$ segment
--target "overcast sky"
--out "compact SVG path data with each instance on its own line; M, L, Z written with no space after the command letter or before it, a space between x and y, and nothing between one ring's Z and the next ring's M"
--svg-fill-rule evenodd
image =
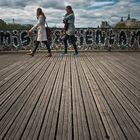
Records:
M96 27L100 25L101 21L108 21L110 25L111 24L114 24L119 21L122 16L126 19L128 14L129 13L130 13L132 18L136 18L140 20L140 0L0 0L0 18L6 21L11 23L13 18L14 18L16 23L29 24L35 24L36 22L36 8L40 7L43 8L44 12L46 15L49 26L52 26L63 27L62 18L65 13L65 7L66 5L70 5L72 6L75 13L76 19L76 27Z

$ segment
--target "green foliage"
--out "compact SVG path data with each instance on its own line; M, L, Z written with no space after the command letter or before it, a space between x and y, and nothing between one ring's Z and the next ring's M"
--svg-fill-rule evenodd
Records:
M0 20L0 30L28 30L34 25L30 24L17 24L7 23L1 19Z
M126 24L124 22L120 22L116 24L115 28L128 28Z
M4 22L1 18L0 21L0 29L6 28L7 25L6 22Z
M135 28L140 28L140 22L138 23L137 23L131 27Z

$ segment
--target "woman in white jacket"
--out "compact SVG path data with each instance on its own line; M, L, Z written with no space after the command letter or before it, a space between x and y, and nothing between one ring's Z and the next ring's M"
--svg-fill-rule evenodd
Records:
M38 34L37 39L34 50L28 55L34 56L35 53L40 43L41 42L45 44L48 50L49 55L47 56L50 57L52 56L50 46L48 42L46 30L45 23L46 25L45 19L46 21L46 18L41 8L38 8L37 11L37 16L36 14L38 22L38 23L29 30L29 34L35 29L39 30L38 31Z

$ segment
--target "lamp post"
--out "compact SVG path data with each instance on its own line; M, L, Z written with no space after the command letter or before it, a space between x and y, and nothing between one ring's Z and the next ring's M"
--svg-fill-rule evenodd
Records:
M13 19L13 26L15 24L14 17Z

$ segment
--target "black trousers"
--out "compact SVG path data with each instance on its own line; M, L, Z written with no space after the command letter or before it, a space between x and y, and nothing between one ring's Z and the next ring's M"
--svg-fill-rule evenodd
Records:
M41 42L45 44L47 48L49 53L51 54L51 51L49 43L47 41L43 41ZM33 49L33 53L35 53L40 43L40 41L36 41L34 51Z
M63 38L65 49L65 53L67 53L68 44L67 43L67 42L69 38L74 48L76 53L78 53L77 47L75 41L75 36L73 35L67 35L66 33L64 40Z

